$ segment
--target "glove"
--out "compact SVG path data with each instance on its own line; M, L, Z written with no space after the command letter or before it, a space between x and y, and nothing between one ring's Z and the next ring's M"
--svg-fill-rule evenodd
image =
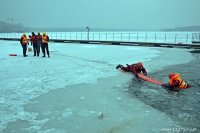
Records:
M147 73L142 73L146 76L147 76Z
M163 84L160 86L167 88L170 86L167 84Z
M186 88L191 88L193 86L189 84L188 83Z

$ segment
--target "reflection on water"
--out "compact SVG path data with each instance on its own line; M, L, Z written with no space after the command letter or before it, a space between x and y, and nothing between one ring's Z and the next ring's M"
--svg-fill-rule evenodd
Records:
M177 66L172 66L168 68L163 69L163 70L148 74L150 75L150 76L155 78L166 82L168 81L167 76L168 73L173 72L177 72L181 74L183 79L184 79L193 85L193 87L189 89L183 90L182 89L180 93L169 93L164 89L162 87L145 82L140 80L134 79L130 82L129 87L129 92L135 97L139 99L146 104L147 104L160 111L164 112L172 118L182 126L188 128L196 128L198 132L200 129L200 73L199 69L200 67L200 63L199 54L194 54L195 60L194 60L188 64L185 64Z

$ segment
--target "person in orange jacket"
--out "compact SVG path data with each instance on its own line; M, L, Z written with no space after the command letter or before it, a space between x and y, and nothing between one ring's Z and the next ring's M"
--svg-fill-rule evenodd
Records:
M27 49L27 45L29 45L28 41L28 37L27 39L25 32L22 37L21 35L20 42L20 43L23 49L23 56L26 57L27 56L26 53Z
M41 57L46 57L45 53L45 49L46 49L48 57L50 57L49 49L48 45L49 39L48 35L45 33L43 33L42 38L42 48L43 56Z
M169 83L161 85L164 87L169 88L169 90L173 91L177 91L177 92L182 89L190 88L192 86L190 84L185 81L181 78L180 74L176 73L170 73L168 76L170 81L169 82Z

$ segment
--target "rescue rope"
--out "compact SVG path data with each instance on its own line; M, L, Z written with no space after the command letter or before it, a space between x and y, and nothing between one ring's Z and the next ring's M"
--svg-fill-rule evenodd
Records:
M79 57L69 55L63 54L57 50L53 47L52 47L55 51L56 52L59 54L54 53L57 55L60 55L65 56L71 58L78 59L84 61L90 62L98 64L110 66L114 66L114 64L109 64L99 60L91 60Z

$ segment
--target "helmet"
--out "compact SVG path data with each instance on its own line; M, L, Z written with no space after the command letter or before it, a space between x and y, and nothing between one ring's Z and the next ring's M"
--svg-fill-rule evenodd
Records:
M175 73L170 73L168 76L170 80L174 75L175 77Z
M26 36L26 33L23 33L23 36Z
M140 62L137 63L138 67L143 67L143 64Z

